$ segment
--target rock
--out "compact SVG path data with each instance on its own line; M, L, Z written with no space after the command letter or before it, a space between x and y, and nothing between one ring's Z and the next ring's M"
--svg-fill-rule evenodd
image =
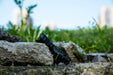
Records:
M6 32L1 30L0 28L0 40L5 40L11 42L22 42L22 38L21 38L17 36L8 35L10 34Z
M99 55L98 55L94 57L92 61L93 62L107 62L107 60L101 56Z
M29 66L31 67L23 66L16 66L12 67L6 66L0 66L0 74L3 75L113 75L113 63L75 63L65 66L59 66L55 67L51 66L42 66L44 67L40 66Z
M33 65L52 65L53 63L53 56L49 50L49 49L45 44L39 43L22 42L18 42L12 43L5 41L0 41L0 64L3 65L13 65L11 64L18 65L30 65L28 64Z
M90 62L107 62L110 61L108 62L113 61L113 56L112 58L113 54L113 53L107 53L109 54L103 53L91 53L87 54L87 59L88 57L87 61Z
M108 52L107 57L111 59L108 61L113 61L113 53L109 53Z
M75 63L67 67L66 71L65 72L69 74L70 75L70 74L75 75L73 74L78 75L109 75L110 74L113 67L113 64L109 63L81 63L77 64ZM112 74L113 74L113 73L112 72ZM67 75L67 74L66 73L66 75Z
M71 58L72 62L83 62L87 60L87 58L86 54L81 47L80 47L74 43L70 41L70 42L67 43L63 42L58 42L54 43L56 46L68 54L69 57Z

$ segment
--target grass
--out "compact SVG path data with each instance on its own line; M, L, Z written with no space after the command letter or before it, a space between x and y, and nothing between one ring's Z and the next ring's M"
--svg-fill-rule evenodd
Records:
M92 28L81 28L77 30L65 30L55 31L51 31L47 29L44 31L53 42L62 41L63 41L67 42L72 41L84 49L86 53L99 52L105 52L110 53L108 52L113 52L112 49L113 49L112 44L113 46L113 39L112 41L113 35L113 28L111 27L106 27L100 28L98 24L97 26L96 26Z
M96 26L92 28L80 28L76 30L77 29L73 30L51 30L48 28L47 28L44 30L43 31L49 38L52 42L64 41L67 42L71 41L75 43L81 47L83 48L86 53L90 53L94 52L92 53L99 52L105 52L109 53L113 52L113 39L112 41L113 35L113 28L111 27L106 27L100 28L98 24L97 26ZM8 32L12 35L17 35L21 37L22 39L23 37L23 41L28 42L35 42L36 39L38 39L40 31L40 26L38 27L37 28L32 26L32 25L29 27L28 27L25 25L24 24L18 27L13 25L10 22L8 25L8 29L4 29L4 28L2 29Z

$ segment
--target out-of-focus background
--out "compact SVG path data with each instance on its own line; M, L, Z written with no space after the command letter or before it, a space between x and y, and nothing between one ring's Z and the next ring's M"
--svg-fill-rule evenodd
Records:
M113 19L113 18L112 18L108 16L113 16L113 14L110 14L113 12L113 8L112 3L113 5L113 0L54 0L25 0L23 6L23 8L25 8L30 5L34 4L38 4L38 5L35 9L34 7L34 12L31 16L33 21L33 24L37 26L40 25L42 26L40 27L45 27L46 25L50 25L52 29L54 26L55 28L66 29L74 29L78 27L78 26L83 27L91 27L90 21L91 22L93 17L95 19L100 22L98 23L102 25L107 23L108 24L113 24L110 20ZM15 19L18 14L17 11L18 11L18 7L14 2L13 0L0 0L0 23L1 25L5 25L7 24L9 20L15 23L16 20Z
M109 53L113 52L113 0L0 0L0 28L5 31L12 35L16 35L20 37L26 42L35 42L35 40L39 38L39 34L42 32L44 32L49 38L52 42L64 41L67 42L72 41L78 45L83 48L86 53L104 52Z

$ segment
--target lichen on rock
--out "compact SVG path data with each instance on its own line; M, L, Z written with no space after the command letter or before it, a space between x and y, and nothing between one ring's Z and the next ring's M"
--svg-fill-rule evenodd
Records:
M17 42L13 43L5 41L0 41L0 62L1 62L0 64L3 65L12 65L10 64L19 65L29 65L27 64L36 65L53 65L53 56L49 50L49 49L45 44L39 43L22 42Z
M66 42L55 42L54 44L63 51L65 51L71 59L72 61L73 62L82 62L87 60L87 56L83 49L74 43L70 41L71 42L64 43ZM81 60L82 60L83 61L81 61Z

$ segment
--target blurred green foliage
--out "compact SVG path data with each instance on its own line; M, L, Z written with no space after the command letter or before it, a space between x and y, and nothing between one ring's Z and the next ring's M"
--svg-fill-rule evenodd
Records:
M13 25L10 21L8 25L7 24L8 27L9 28L4 30L8 32L12 35L16 35L20 36L23 40L23 41L28 42L35 42L36 38L37 40L39 35L40 30L40 26L38 27L37 28L32 26L33 25L29 26L28 26L24 24L20 26Z
M106 27L106 26L101 28L101 27L98 26L100 25L97 25L91 28L81 28L73 30L51 30L47 27L44 31L43 29L43 32L46 34L52 42L64 41L67 42L71 41L75 43L81 47L83 48L86 53L99 52L104 52L108 53L113 52L113 39L112 41L113 37L113 27ZM5 28L0 26L0 29L1 27L3 31L4 30L8 32L12 35L17 35L23 39L23 41L28 42L35 42L35 40L39 38L39 34L42 32L40 29L40 25L39 27L33 27L33 25L28 26L28 24L27 26L25 22L24 24L22 20L21 26L18 26L14 25L10 22L9 21L8 28L9 29L5 29ZM14 0L15 4L19 7L21 12L22 12L23 4L24 0ZM26 8L28 12L28 18L29 16L33 11L32 10L38 5L34 4L36 5L31 5L27 8Z
M64 41L67 42L71 41L75 43L84 49L86 53L102 52L106 52L108 53L113 52L113 45L112 47L113 43L113 39L112 41L113 35L113 28L111 27L106 27L106 26L102 28L98 27L100 26L98 25L92 28L81 28L73 30L50 30L48 27L44 30L43 31L49 38L52 42ZM7 25L9 26L7 30L6 31L10 33L12 35L17 35L21 37L22 37L25 42L35 42L36 39L38 39L40 31L40 26L36 28L37 27L32 27L32 25L29 27L25 26L27 27L22 27L26 25L21 25L20 27L16 28L16 26L15 26L10 23Z
M80 28L76 30L62 30L58 31L56 30L52 31L47 28L44 31L53 42L62 41L63 41L67 42L72 41L84 49L86 53L103 52L110 53L108 52L113 52L113 45L112 47L113 43L113 39L112 41L113 35L113 28L111 27L106 27L106 26L102 28L98 27L100 26L98 25L92 28Z
M36 42L34 41L39 38L36 38L40 36L39 35L40 30L39 32L40 26L36 28L32 26L34 25L30 24L32 25L27 25L27 22L24 22L23 19L24 19L22 15L22 10L23 12L22 8L23 10L23 5L25 0L14 0L14 3L19 7L21 14L20 12L21 17L20 15L21 19L21 25L13 25L9 20L8 26L7 24L8 28L6 31L10 33L12 35L17 35L21 37L22 39L23 37L23 41L32 42ZM35 5L31 5L26 8L28 14L25 19L27 20L31 13L32 14L33 13L33 9L38 6L36 5L38 4L33 4ZM4 29L3 26L2 29Z

